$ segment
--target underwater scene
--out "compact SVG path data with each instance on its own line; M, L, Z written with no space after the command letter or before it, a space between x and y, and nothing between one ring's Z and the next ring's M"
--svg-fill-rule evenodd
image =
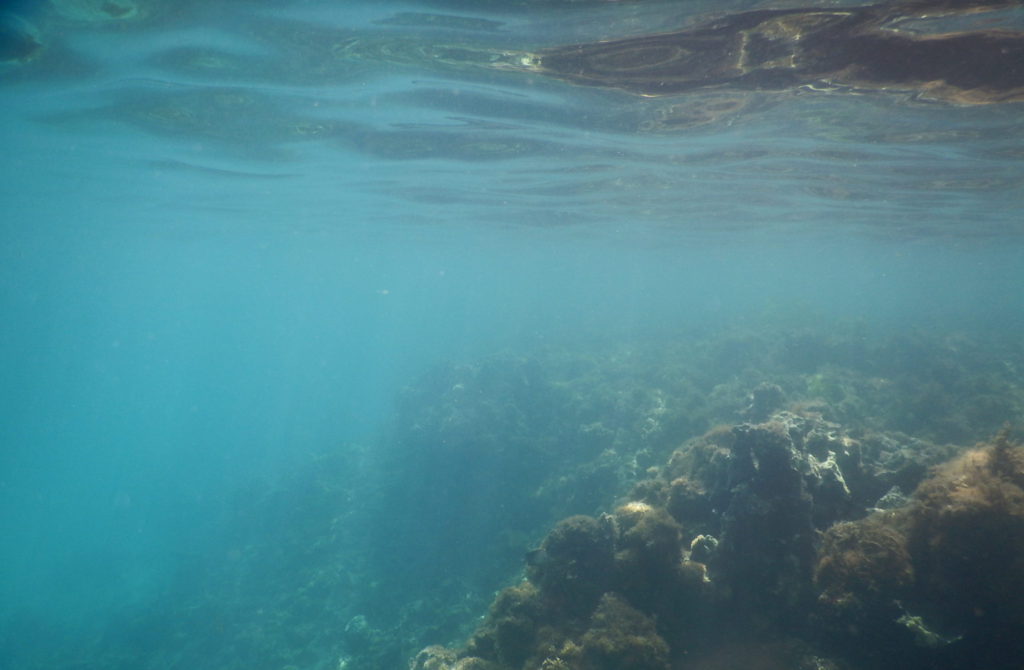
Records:
M1020 670L1024 656L1024 4L1009 0L7 0L0 16L0 670Z

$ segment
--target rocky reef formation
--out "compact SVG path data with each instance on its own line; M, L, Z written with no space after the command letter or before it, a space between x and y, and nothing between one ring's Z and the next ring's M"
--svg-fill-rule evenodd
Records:
M784 405L845 427L856 444L851 454L805 426L808 452L818 459L824 486L835 491L818 493L811 509L815 529L821 530L829 520L850 519L891 491L887 504L912 491L930 466L951 457L954 451L929 442L969 444L990 434L1022 412L1024 397L1008 365L1024 356L1017 342L981 345L967 336L938 337L902 332L880 337L855 324L829 330L793 328L787 319L784 326L689 334L671 342L595 344L570 350L550 347L525 354L497 354L472 363L438 365L407 388L399 399L391 437L380 449L382 479L373 513L381 529L373 535L372 564L411 600L436 595L422 592L424 584L437 585L453 605L469 590L489 593L517 571L522 551L562 517L611 512L650 468L663 464L678 445L720 424L765 425ZM710 525L723 501L707 497L699 477L680 471L667 504L688 532ZM721 448L753 449L762 435L735 436L729 428ZM761 487L796 486L796 482L768 482ZM408 570L408 556L417 556L417 570ZM712 458L711 448L697 447L703 458ZM761 496L754 483L747 496ZM758 522L736 517L733 524ZM830 449L838 461L828 463Z
M988 668L1016 667L1024 618L1024 449L1013 443L1008 431L928 473L927 466L949 459L955 448L916 444L913 468L900 455L899 436L872 434L855 437L812 412L778 411L763 423L722 426L686 443L633 488L631 501L600 517L574 516L559 522L527 557L526 580L499 593L483 623L461 649L427 648L411 662L411 669L584 670L744 667L787 668L960 668L981 657ZM898 493L917 489L911 498Z
M63 668L86 661L98 667L158 668L186 665L197 670L280 668L368 670L402 667L415 656L415 668L588 670L613 667L951 670L978 667L963 659L982 659L986 668L1017 667L999 660L1021 631L1018 606L1000 598L1018 592L1017 448L1008 434L966 457L963 448L1024 417L1024 346L1009 328L980 335L903 332L873 335L860 325L797 328L786 314L781 325L700 330L668 341L577 343L436 366L411 383L400 396L389 432L373 445L327 445L274 480L227 494L210 513L221 519L206 538L197 537L164 596L109 623L108 632L90 648L67 647L29 659L29 643L47 636L29 621L0 622L0 654L17 660L11 667Z

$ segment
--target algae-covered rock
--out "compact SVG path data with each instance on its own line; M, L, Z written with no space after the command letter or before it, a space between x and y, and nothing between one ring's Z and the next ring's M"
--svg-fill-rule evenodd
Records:
M1017 556L1023 555L1024 455L1004 436L936 471L905 506L895 493L882 511L877 508L879 486L869 484L870 475L888 452L864 448L840 427L815 416L778 411L769 422L718 428L678 449L664 467L649 469L633 491L639 497L600 517L574 516L559 522L527 560L527 581L503 591L459 658L503 670L603 670L607 668L667 668L674 658L682 668L737 667L732 659L751 658L769 668L845 668L830 655L840 654L853 663L849 668L960 668L959 660L975 656L992 660L1018 643L1024 612L1018 594L1024 591L1024 578ZM902 438L887 435L866 438L865 444L900 443Z
M410 670L452 670L456 661L456 654L452 651L438 645L434 645L423 649L412 659L409 666Z
M728 473L730 485L728 501L724 508L720 541L712 575L719 574L732 590L730 598L737 609L761 618L768 611L773 618L796 616L807 604L814 553L815 530L813 520L814 501L802 472L803 456L795 446L784 424L775 423L755 426L738 425Z
M576 616L590 613L604 592L611 588L614 568L615 530L610 518L597 519L580 515L560 521L544 540L539 550L531 554L531 562L527 572L531 580L540 589L550 606Z
M907 643L906 631L895 625L906 613L899 601L909 594L914 574L905 536L898 527L893 526L891 513L880 513L861 521L837 523L824 534L815 575L815 582L819 592L814 618L815 624L823 635L834 637L841 644L852 644L857 654L869 656L855 649L899 648Z
M1018 636L1024 633L1024 473L1024 448L1011 442L1008 432L1004 431L989 445L970 451L944 467L919 487L909 514L908 540L916 574L915 597L927 612L927 617L952 632L971 631L987 636L999 631L1012 631Z
M493 661L508 667L519 667L533 651L538 628L543 620L551 617L537 587L527 581L501 591L491 606L488 617L467 644L466 655Z
M882 511L863 520L835 525L824 536L816 575L819 595L819 623L855 655L889 668L913 658L926 658L931 667L1018 667L1012 662L1024 649L1024 550L1024 449L1012 443L1005 430L990 443L969 451L936 470L919 488L906 506ZM871 651L884 647L884 654Z
M753 389L749 397L749 405L743 412L744 417L749 420L755 422L765 421L775 412L781 408L785 399L785 395L781 387L777 384L763 382Z
M835 525L824 535L815 576L817 585L822 589L822 599L842 607L860 606L878 599L892 600L905 597L914 575L905 537L899 530L887 524L883 514L858 522L843 522Z
M668 666L669 646L659 635L652 619L630 606L615 594L605 594L592 618L590 627L582 638L582 657L581 670L666 670Z
M463 656L492 662L503 668L596 670L606 668L665 668L669 647L654 625L655 616L664 620L667 630L682 629L683 613L700 609L699 600L706 584L704 567L683 559L680 526L664 509L634 501L599 519L579 515L560 521L528 559L528 581L503 590L496 598L485 621L466 645Z
M673 565L678 562L681 531L679 524L662 508L654 507L642 502L630 502L616 509L615 517L618 533L618 540L616 544L616 562L621 568L628 569L632 566L641 566L656 570Z
M664 599L676 594L679 576L677 572L681 561L681 527L664 508L653 507L643 502L629 502L614 513L619 531L615 554L616 588L629 602L650 612L659 612L665 610L669 604ZM678 608L682 603L674 603Z
M704 532L710 532L712 524L708 522L713 518L714 508L703 484L699 481L687 476L682 476L674 479L669 483L667 499L665 505L667 510L682 526L687 535L700 534Z

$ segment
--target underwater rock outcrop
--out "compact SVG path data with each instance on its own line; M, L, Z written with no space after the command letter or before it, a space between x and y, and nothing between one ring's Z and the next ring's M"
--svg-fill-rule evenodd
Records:
M780 412L767 424L747 424L717 430L686 445L664 466L636 486L631 501L600 517L575 516L558 523L528 559L525 583L504 590L495 601L487 618L458 656L462 659L475 658L499 668L538 669L670 668L678 658L702 649L715 636L726 611L749 622L758 619L756 612L771 613L771 620L761 620L761 628L779 630L779 612L813 604L812 577L815 554L815 498L830 511L850 509L834 502L851 498L832 455L817 459L806 447L820 439L839 449L849 445L825 422Z
M888 472L874 457L884 456L817 415L781 411L763 423L720 427L687 443L634 488L632 501L601 517L575 516L560 522L528 557L526 580L499 593L486 619L462 650L443 650L445 662L434 667L414 662L413 668L481 667L496 670L574 670L700 668L756 657L763 667L868 668L961 668L966 658L984 658L988 667L1016 667L1004 662L1007 653L1020 649L1024 622L1024 462L1024 449L1012 443L1007 433L935 470L929 477L924 466L904 484L918 489L911 499L892 492L880 497L871 475Z

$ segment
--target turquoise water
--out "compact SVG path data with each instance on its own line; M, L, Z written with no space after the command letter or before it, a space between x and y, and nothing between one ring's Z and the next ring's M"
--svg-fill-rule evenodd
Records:
M1024 120L1021 104L961 105L915 98L912 91L705 91L669 98L647 98L504 66L510 53L677 29L754 6L745 2L189 2L56 0L8 5L0 79L0 520L0 618L5 625L2 667L57 667L71 653L86 667L205 667L186 644L175 662L159 632L113 642L108 629L167 604L191 573L231 580L230 568L191 567L222 548L225 527L245 515L244 491L294 490L313 457L351 444L351 489L366 497L400 480L408 386L430 407L430 370L539 351L585 352L715 337L717 329L829 331L853 323L871 334L1019 338L1024 319ZM376 629L390 630L408 584L436 569L411 563L448 560L440 550L378 561L402 576L388 592L388 570L378 569L371 597L365 570L387 543L374 535L393 513L406 517L399 534L441 512L423 499L397 511L386 494L342 530L372 546L347 568L353 576L341 626L378 603ZM522 555L555 519L534 509L491 573L464 578L464 605L447 631L413 641L449 643L467 634L498 588L514 579ZM339 651L321 639L322 653L246 667L337 667ZM987 436L984 422L948 441L966 445ZM1010 30L1021 26L1018 7L994 15ZM268 522L268 533L296 527L295 520ZM501 480L503 473L477 470L465 476ZM251 510L276 509L262 492ZM1013 405L993 422L1022 419Z

